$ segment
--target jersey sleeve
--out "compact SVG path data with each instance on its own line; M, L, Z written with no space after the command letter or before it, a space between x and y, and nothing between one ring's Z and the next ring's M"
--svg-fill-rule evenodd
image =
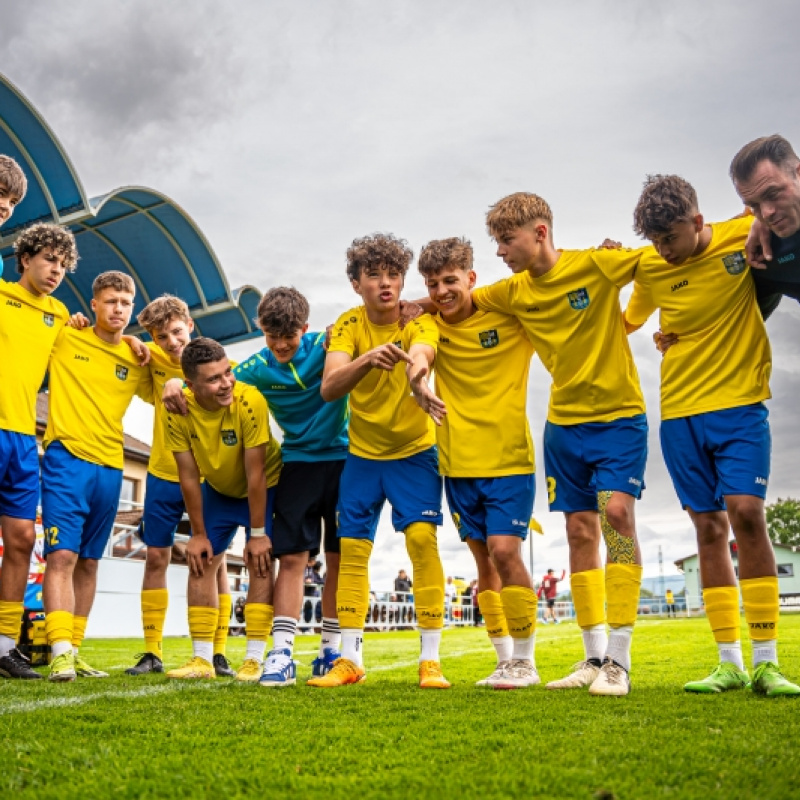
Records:
M242 424L243 444L245 448L254 448L269 442L271 435L269 426L268 407L267 403L262 394L253 388L242 395Z
M162 416L162 424L164 436L164 441L167 449L172 452L185 452L191 450L190 433L186 419L182 417L168 413Z
M633 280L639 262L646 248L632 249L622 248L620 249L595 249L590 251L593 260L606 277L620 289Z
M141 373L135 394L146 403L154 406L155 400L155 387L150 366L141 369Z
M245 384L259 388L261 382L261 374L262 368L266 366L265 360L261 353L256 353L234 367L233 372L235 378Z
M643 325L657 308L653 298L652 293L649 288L644 282L637 279L634 283L634 289L624 313L624 317L627 322L637 327Z
M493 311L510 314L510 294L509 279L506 278L488 286L478 287L472 291L472 298L474 303L480 310L487 311Z
M439 334L438 326L434 318L429 314L425 314L415 319L408 323L405 330L408 331L407 347L410 349L411 345L420 344L431 346L436 352L438 346Z
M356 355L356 339L355 341L356 328L356 324L351 324L348 318L352 315L348 312L339 317L334 325L328 352L340 352L348 354L354 359Z

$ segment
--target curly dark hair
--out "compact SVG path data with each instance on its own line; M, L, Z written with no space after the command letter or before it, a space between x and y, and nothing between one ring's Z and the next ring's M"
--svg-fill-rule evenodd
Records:
M185 346L181 356L181 367L185 377L190 380L196 378L199 366L219 361L227 357L224 349L217 341L207 337L198 337Z
M422 248L418 262L418 270L426 278L440 273L446 267L456 267L465 271L473 269L473 252L471 242L463 237L452 237L441 240L433 240Z
M262 332L278 337L291 336L304 327L308 321L310 309L307 299L294 287L275 287L266 292L259 303L257 311L257 323Z
M676 222L687 221L698 213L698 199L694 188L684 179L676 175L656 175L647 175L643 190L635 208L633 229L638 235L648 239L667 233Z
M70 230L64 227L47 223L36 223L23 230L13 245L17 261L17 272L23 274L22 256L34 256L44 249L49 247L56 253L62 256L66 270L70 272L75 272L78 259L78 253L74 235Z
M413 258L413 252L405 240L398 238L391 234L376 233L369 236L355 239L347 251L347 275L352 281L356 281L360 278L362 271L370 268L381 267L395 269L405 275Z

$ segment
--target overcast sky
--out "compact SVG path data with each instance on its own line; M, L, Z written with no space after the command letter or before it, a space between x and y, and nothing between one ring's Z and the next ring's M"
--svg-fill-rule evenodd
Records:
M484 231L484 214L490 203L515 190L533 191L548 199L554 211L557 246L588 248L609 235L635 247L630 218L647 173L679 173L695 185L707 220L727 218L741 209L726 172L736 149L755 137L780 131L800 147L800 106L797 102L799 4L791 0L617 1L363 2L92 2L3 4L0 68L43 115L68 152L90 197L133 183L165 192L194 218L219 258L232 286L292 284L309 296L313 327L321 328L358 300L345 277L344 251L354 237L381 230L405 237L417 253L429 239L465 234L474 244L479 281L490 282L508 274ZM655 320L631 339L650 413L651 447L644 497L637 510L646 575L657 576L659 547L669 575L675 559L696 552L693 530L674 495L658 446L658 357L650 341ZM800 495L798 480L800 368L800 307L787 300L768 322L774 357L771 410L774 450L769 499ZM537 476L536 515L547 533L535 539L535 572L568 566L562 516L548 514L542 468ZM372 587L388 587L398 568L410 566L400 538L383 519L372 564ZM529 392L530 415L539 466L550 379L534 359ZM473 577L472 559L448 522L439 535L446 573ZM150 441L148 414L138 408L128 417L131 433ZM407 282L407 296L418 296L424 287L413 266ZM261 345L255 341L230 349L240 359Z

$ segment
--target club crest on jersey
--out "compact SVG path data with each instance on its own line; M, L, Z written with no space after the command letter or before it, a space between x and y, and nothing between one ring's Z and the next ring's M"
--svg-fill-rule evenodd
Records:
M126 380L128 376L129 370L127 367L120 365L116 365L115 373L117 378L122 381Z
M723 262L728 273L732 275L737 275L742 273L746 267L745 257L743 252L736 252L723 257Z
M238 440L236 434L236 432L232 429L222 429L221 434L222 442L228 446L232 446L236 445Z
M576 310L582 310L588 307L590 300L588 292L586 288L582 288L577 290L569 292L568 295L569 302L571 307Z
M491 348L496 347L499 343L499 337L496 330L494 329L487 331L479 332L479 338L482 348Z
M54 315L50 313L43 313L43 321L46 326L50 327L54 327Z

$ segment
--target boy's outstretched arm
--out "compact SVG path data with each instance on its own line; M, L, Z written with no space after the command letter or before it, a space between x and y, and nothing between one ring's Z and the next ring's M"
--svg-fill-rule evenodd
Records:
M430 388L428 380L435 356L435 351L430 345L422 344L411 345L409 352L411 362L406 368L406 373L417 404L429 415L437 425L441 425L443 418L446 414L446 405Z
M384 344L354 359L346 352L327 352L321 388L321 395L326 402L334 401L350 393L365 376L373 369L391 370L400 362L412 363L410 356L393 344Z

